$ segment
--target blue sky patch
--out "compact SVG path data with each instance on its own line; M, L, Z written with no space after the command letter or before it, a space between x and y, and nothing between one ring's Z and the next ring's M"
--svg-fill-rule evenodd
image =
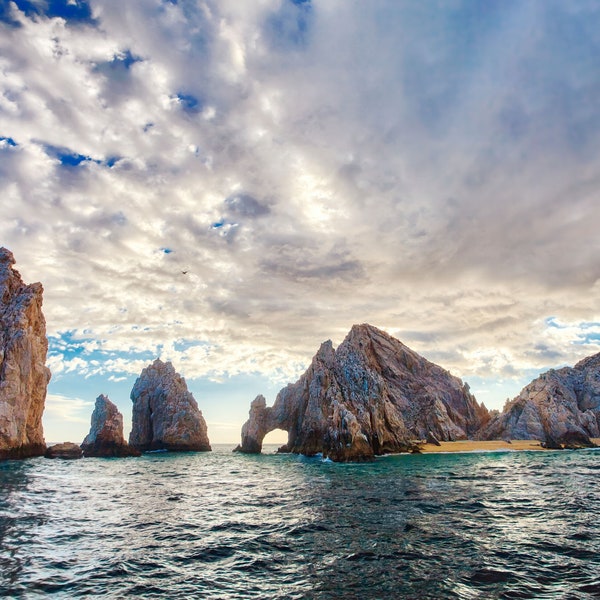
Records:
M177 93L175 97L184 111L196 113L202 110L202 103L198 98L191 94Z
M76 152L64 147L53 146L48 144L49 145L44 145L44 149L48 156L59 160L62 165L67 166L79 166L82 162L91 161L100 163L100 161L95 161L90 157Z
M110 156L106 158L105 164L110 168L111 168L123 157L117 156Z
M100 365L109 359L124 358L128 360L154 360L156 354L152 351L136 352L120 352L101 349L104 341L90 337L86 337L85 333L79 333L74 330L60 332L58 335L48 337L49 346L48 353L48 357L57 356L62 356L64 360L68 361L77 358L84 358L87 366L95 362Z
M556 317L552 316L550 317L546 318L544 322L549 327L556 328L560 328L565 327L559 323Z
M10 137L8 137L0 136L0 142L7 142L5 143L9 146L16 147L17 145L17 143Z
M112 62L114 64L119 64L128 69L136 62L142 62L143 58L133 55L129 49L124 52L122 56L115 56Z
M19 10L25 14L29 18L36 16L45 16L51 18L63 18L67 23L80 24L88 24L95 25L96 23L92 16L91 8L87 0L78 0L75 2L69 2L69 0L40 0L36 1L26 0L13 0ZM12 26L18 27L19 23L13 20L10 16L10 11L9 2L3 1L0 4L0 22L4 22Z
M581 345L596 344L600 343L600 334L598 331L600 328L600 322L592 321L587 321L576 323L561 323L557 317L552 316L545 319L544 322L548 328L555 329L572 329L576 330L574 333L575 338L571 342L576 345Z
M130 49L128 49L123 52L113 56L112 60L98 63L95 68L96 71L100 72L111 79L123 80L128 76L132 65L139 62L143 62L142 58L133 54Z
M195 340L181 339L174 342L173 347L176 352L183 352L191 348L196 347L202 347L207 348L211 346L208 342L203 342Z
M596 332L590 332L588 333L584 333L580 334L578 340L573 343L579 345L596 344L600 344L600 333Z
M90 156L81 154L68 148L55 146L48 144L44 144L43 146L47 155L60 161L61 165L68 167L77 167L83 163L89 162L105 166L110 168L114 166L122 157L115 155L108 156L105 160L96 159Z

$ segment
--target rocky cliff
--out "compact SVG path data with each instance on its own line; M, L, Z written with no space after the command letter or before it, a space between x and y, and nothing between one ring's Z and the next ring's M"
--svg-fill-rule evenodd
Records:
M261 395L252 402L249 420L243 425L240 452L260 453L264 436L275 428L288 431L287 451L310 455L321 453L335 461L368 460L378 454L411 450L415 439L425 439L429 434L442 441L461 439L471 436L490 419L487 409L476 401L462 381L419 355L394 338L370 325L355 325L341 345L335 351L330 341L323 343L305 374L294 384L290 384L279 392L273 407L267 407L265 399Z
M130 445L142 451L162 449L174 451L207 451L211 450L205 421L192 394L188 390L184 379L177 373L170 362L164 363L158 359L144 369L135 383L131 393L131 398L133 402L132 429L129 440Z
M568 367L545 372L525 387L516 398L506 404L502 413L494 417L478 436L482 439L497 439L504 438L541 440L547 447L578 446L591 445L590 438L600 438L600 353L580 361L572 368Z
M92 414L90 431L80 446L86 457L115 457L140 456L140 451L133 448L124 440L123 430L123 417L114 403L106 396L102 394L96 399L94 410Z
M46 449L43 433L42 418L50 372L45 365L48 346L45 321L42 311L43 286L39 283L24 285L20 275L13 267L15 261L11 252L5 248L0 248L0 459L11 458L20 458L43 455Z

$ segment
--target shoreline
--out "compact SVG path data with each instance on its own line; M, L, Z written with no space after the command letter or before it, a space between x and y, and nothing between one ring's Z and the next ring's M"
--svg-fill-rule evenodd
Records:
M483 441L473 440L461 440L449 442L440 442L440 446L428 443L421 446L421 453L445 453L468 452L518 451L548 451L548 449L542 447L539 440L512 440L509 442L502 440ZM600 446L600 438L593 438L592 440L596 445Z

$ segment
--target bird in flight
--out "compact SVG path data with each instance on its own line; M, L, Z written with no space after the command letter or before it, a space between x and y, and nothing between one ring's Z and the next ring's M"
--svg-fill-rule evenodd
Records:
M190 271L186 270L185 271L181 271L181 273L185 275L186 274Z

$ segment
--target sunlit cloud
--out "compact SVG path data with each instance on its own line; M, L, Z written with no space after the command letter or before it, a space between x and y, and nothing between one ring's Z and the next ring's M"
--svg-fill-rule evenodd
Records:
M95 403L75 397L69 397L58 394L48 394L46 400L45 415L52 420L61 421L65 421L69 423L84 423L89 425L92 408Z

